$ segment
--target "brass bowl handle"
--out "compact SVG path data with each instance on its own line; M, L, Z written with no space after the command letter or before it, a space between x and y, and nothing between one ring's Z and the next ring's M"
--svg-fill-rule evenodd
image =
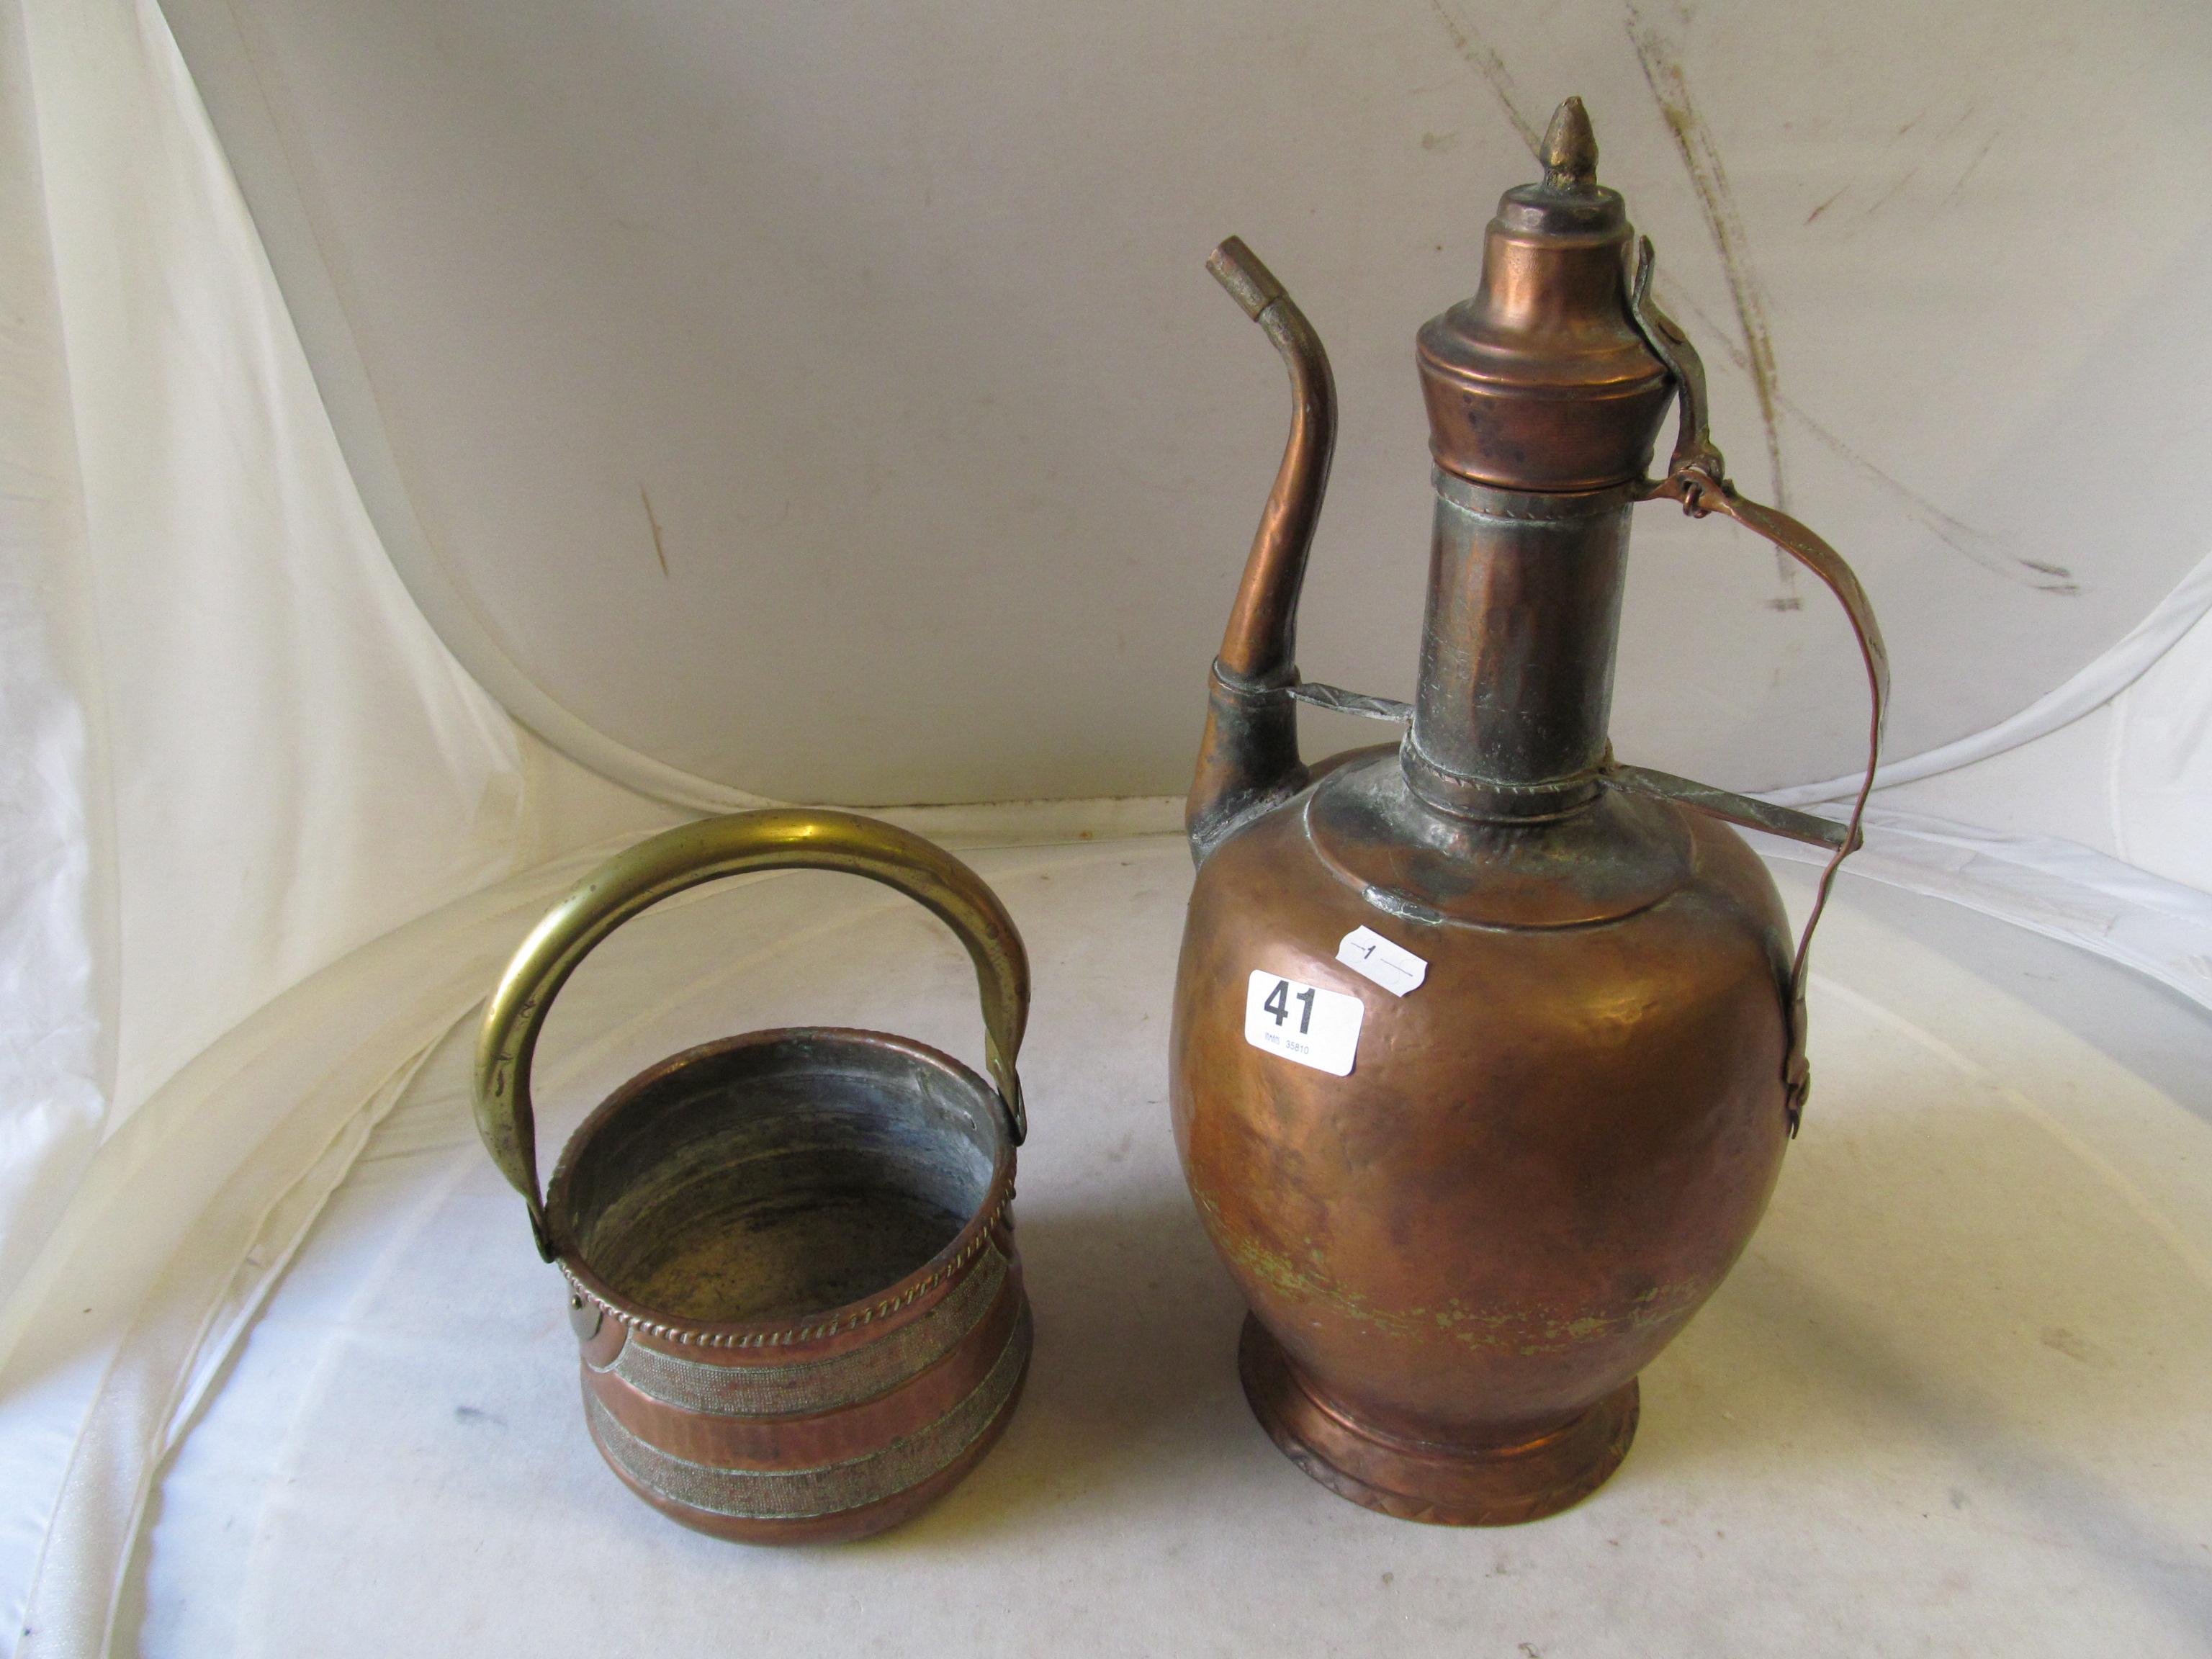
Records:
M1030 994L1029 964L1019 933L996 895L963 863L919 836L878 821L830 809L793 808L740 812L678 826L618 854L593 870L544 917L521 945L489 1000L477 1048L474 1080L475 1115L481 1137L501 1173L526 1199L540 1254L554 1260L538 1177L530 1074L535 1044L552 1000L583 957L621 923L678 891L724 877L774 868L821 869L862 875L907 894L944 920L966 947L975 966L986 1027L986 1057L1015 1146L1026 1138L1026 1115L1015 1062L1024 1030Z

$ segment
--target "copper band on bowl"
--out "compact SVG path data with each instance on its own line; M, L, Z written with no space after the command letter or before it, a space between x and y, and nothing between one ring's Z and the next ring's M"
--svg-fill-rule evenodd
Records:
M605 1455L633 1483L667 1501L715 1516L754 1519L798 1519L832 1515L873 1503L915 1486L951 1464L989 1428L1012 1397L1024 1373L1033 1340L1032 1322L1024 1304L1004 1347L986 1376L955 1408L920 1431L866 1455L808 1468L769 1471L718 1468L678 1458L647 1443L623 1425L588 1389L584 1401L591 1431Z

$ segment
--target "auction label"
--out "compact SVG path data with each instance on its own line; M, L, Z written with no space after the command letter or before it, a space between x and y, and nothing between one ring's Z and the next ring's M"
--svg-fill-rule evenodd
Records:
M1364 1008L1358 997L1310 986L1275 974L1255 970L1249 975L1244 1032L1249 1043L1304 1065L1341 1077L1352 1072Z

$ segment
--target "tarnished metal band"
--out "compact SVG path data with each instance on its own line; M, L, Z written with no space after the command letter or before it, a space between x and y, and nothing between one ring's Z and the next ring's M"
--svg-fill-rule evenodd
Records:
M816 1413L858 1403L909 1380L953 1350L988 1315L1009 1279L1007 1257L994 1248L988 1249L973 1272L928 1314L855 1351L823 1359L778 1366L720 1365L665 1353L639 1342L625 1342L607 1370L653 1400L690 1412L723 1416L781 1416Z
M588 1388L585 1392L586 1412L595 1439L609 1460L637 1485L664 1498L709 1514L745 1519L802 1519L833 1515L883 1500L921 1483L956 1461L1006 1408L1023 1375L1034 1341L1031 1316L1024 1305L996 1362L980 1384L952 1410L924 1430L858 1459L800 1470L767 1471L720 1468L678 1458L652 1445L623 1425Z
M1277 680L1255 680L1230 671L1217 657L1210 671L1212 694L1241 707L1259 708L1278 703L1291 697L1296 680L1296 669L1290 670L1288 677Z
M1289 694L1295 702L1338 713L1399 724L1409 723L1414 716L1413 705L1402 701L1351 690L1322 683L1304 682L1290 689Z
M1851 831L1846 823L1726 791L1645 767L1615 766L1607 769L1603 780L1609 788L1678 803L1723 820L1834 850L1844 846Z
M969 1243L936 1269L916 1279L903 1282L892 1294L842 1316L776 1328L719 1331L657 1321L612 1301L580 1278L565 1256L556 1261L574 1293L631 1329L680 1346L727 1349L775 1347L828 1337L860 1328L908 1307L958 1273L987 1249L993 1249L992 1234L1001 1224L1014 1193L1010 1180L998 1202L988 1211Z
M1431 484L1440 501L1463 512L1483 518L1526 523L1571 522L1631 507L1639 497L1640 480L1588 492L1555 493L1511 491L1480 484L1439 468L1432 468Z
M1214 695L1243 710L1255 711L1292 702L1354 716L1403 724L1413 719L1413 706L1403 701L1362 693L1325 684L1291 678L1272 684L1250 681L1229 671L1217 659L1211 672Z
M1437 811L1453 816L1480 820L1529 823L1565 817L1586 807L1597 798L1610 753L1595 766L1566 776L1519 782L1473 776L1442 767L1422 749L1417 731L1405 744L1403 765L1407 785L1421 799Z

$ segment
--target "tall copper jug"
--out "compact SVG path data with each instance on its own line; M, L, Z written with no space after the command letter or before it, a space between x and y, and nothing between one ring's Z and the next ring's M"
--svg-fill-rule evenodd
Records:
M1293 429L1219 655L1187 824L1199 868L1181 959L1172 1041L1173 1111L1185 1170L1206 1226L1249 1302L1240 1369L1253 1409L1285 1453L1335 1492L1395 1516L1449 1524L1510 1524L1557 1512L1598 1487L1624 1457L1638 1421L1638 1373L1717 1288L1760 1218L1805 1101L1805 938L1793 951L1773 883L1727 819L1830 848L1820 902L1857 836L1864 787L1845 825L1613 762L1607 733L1631 505L1656 495L1737 520L1808 565L1841 599L1858 633L1874 696L1868 781L1878 754L1887 672L1878 630L1858 583L1832 550L1792 519L1739 496L1706 433L1702 370L1685 336L1651 301L1651 245L1634 242L1620 194L1595 183L1596 146L1579 100L1568 100L1547 135L1544 179L1508 191L1488 228L1480 291L1421 330L1417 358L1431 421L1437 504L1418 698L1412 707L1299 681L1291 643L1298 587L1334 445L1334 386L1320 342L1278 282L1233 238L1209 264L1283 353L1293 380ZM1294 727L1298 702L1408 722L1402 742L1304 765ZM1669 404L1680 404L1679 441L1662 478L1644 472Z

